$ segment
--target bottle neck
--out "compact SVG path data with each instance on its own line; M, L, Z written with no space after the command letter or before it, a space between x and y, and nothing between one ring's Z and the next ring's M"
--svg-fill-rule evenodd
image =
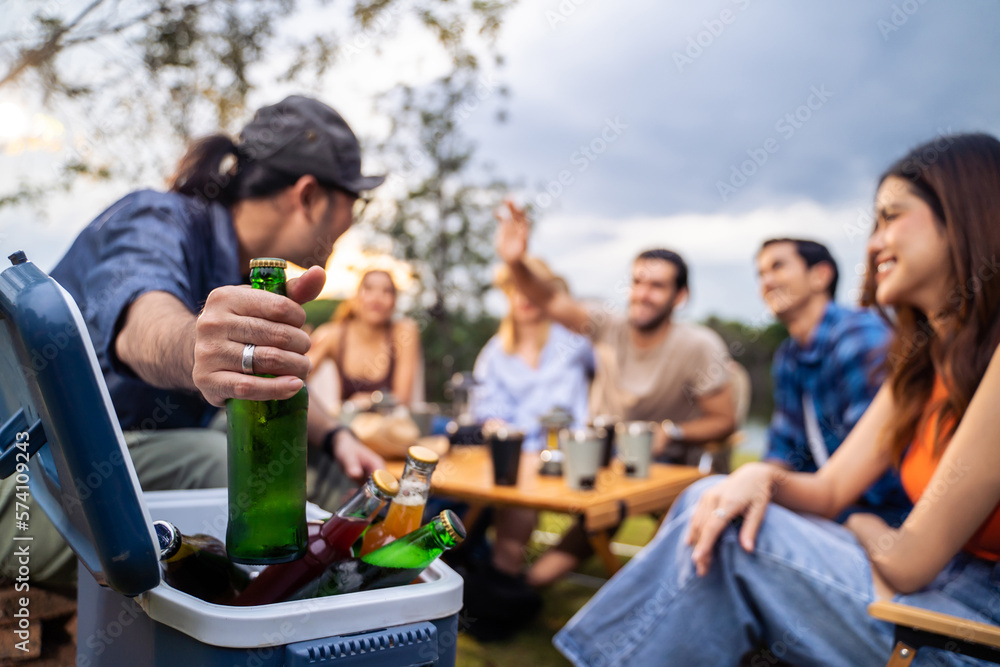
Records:
M439 517L435 517L432 521L420 528L362 557L362 560L370 564L385 567L405 568L426 566L444 551L454 547L457 542L449 533Z
M405 504L415 504L426 503L429 493L430 479L436 464L416 461L408 459L399 483L400 489L396 499Z
M387 499L385 495L370 478L367 483L350 499L336 511L335 516L340 518L369 519L379 512L385 504Z
M277 267L256 267L251 270L250 275L251 285L254 289L260 289L285 296L287 296L285 283L286 279L285 270Z
M172 555L162 559L162 563L175 563L184 559L196 553L199 549L182 539L178 550Z
M278 267L264 267L258 266L252 268L250 274L251 288L258 289L285 296L287 296L286 287L286 278L285 269ZM258 377L270 378L275 376L264 374L257 374ZM299 390L299 395L307 391L305 385Z
M445 528L441 523L439 519L435 519L432 523L434 527L426 541L429 547L436 548L443 551L456 546L457 542Z

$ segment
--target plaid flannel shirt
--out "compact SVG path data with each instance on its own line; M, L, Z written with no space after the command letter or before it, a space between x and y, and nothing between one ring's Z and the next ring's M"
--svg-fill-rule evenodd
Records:
M768 446L764 459L781 463L795 471L812 472L818 469L807 440L802 396L809 394L812 398L824 443L829 453L833 453L858 421L876 394L884 377L882 370L890 333L882 319L876 313L843 308L831 302L807 346L802 346L791 337L784 341L777 351L772 364L775 407L768 433ZM890 470L865 493L855 511L873 511L893 525L899 525L911 507L896 471Z

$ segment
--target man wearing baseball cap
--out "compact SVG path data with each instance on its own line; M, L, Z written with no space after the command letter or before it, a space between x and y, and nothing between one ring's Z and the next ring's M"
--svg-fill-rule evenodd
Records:
M215 419L228 398L263 400L291 398L302 386L311 365L306 355L311 339L301 328L306 316L300 304L316 298L325 283L324 266L338 237L353 224L352 209L360 194L383 183L384 176L362 176L360 148L355 135L337 111L314 99L295 95L259 110L236 141L220 133L194 142L180 162L168 192L142 190L125 196L87 225L51 274L80 304L143 490L217 487L227 485L227 452L224 420ZM385 463L321 410L309 410L309 446L328 453L341 464L336 473L359 481ZM75 557L40 513L33 518L32 574L36 580L69 581L75 571ZM246 288L250 259L264 256L284 258L309 270L288 284L288 298ZM0 551L0 575L12 564ZM252 373L243 361L250 349Z

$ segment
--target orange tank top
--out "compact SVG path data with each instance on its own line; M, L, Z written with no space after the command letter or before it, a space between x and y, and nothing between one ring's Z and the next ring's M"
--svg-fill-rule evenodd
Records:
M938 422L937 412L947 397L947 391L943 381L938 377L935 381L931 397L925 408L922 423L918 428L917 433L902 462L900 473L903 486L914 505L926 490L940 461L940 457L934 455L934 438ZM1000 507L999 505L967 543L963 549L978 557L994 561L1000 561Z

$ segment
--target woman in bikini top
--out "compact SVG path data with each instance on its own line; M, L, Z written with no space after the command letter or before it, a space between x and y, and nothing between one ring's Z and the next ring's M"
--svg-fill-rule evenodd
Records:
M408 318L393 321L397 289L389 273L381 270L372 270L365 273L360 282L357 295L341 304L329 324L319 327L313 335L313 346L309 353L315 370L326 359L333 360L336 365L341 387L340 401L351 400L363 408L369 404L372 391L391 392L401 404L408 405L413 397L413 386L420 354L419 332L414 321Z

